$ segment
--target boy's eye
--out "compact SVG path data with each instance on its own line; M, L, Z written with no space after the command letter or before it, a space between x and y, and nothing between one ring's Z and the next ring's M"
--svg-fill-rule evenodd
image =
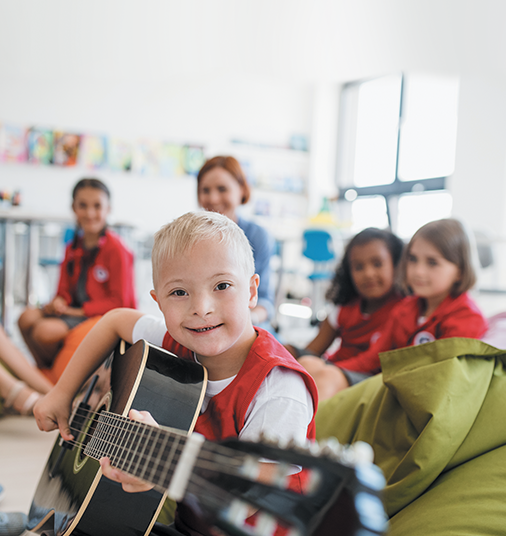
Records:
M184 290L178 289L174 291L170 294L172 295L180 297L181 296L186 296L187 294Z
M221 283L217 285L216 289L219 290L225 290L230 287L230 284L228 283Z

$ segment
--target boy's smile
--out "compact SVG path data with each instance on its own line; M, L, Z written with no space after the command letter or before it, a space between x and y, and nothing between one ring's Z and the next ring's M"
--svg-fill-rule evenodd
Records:
M246 358L248 352L256 337L250 318L250 308L255 306L257 299L258 276L248 276L243 265L237 258L237 250L213 240L198 243L177 258L167 260L159 278L157 288L152 294L164 315L166 326L172 337L178 342L196 353L197 357L209 370L210 379L221 379L237 373Z

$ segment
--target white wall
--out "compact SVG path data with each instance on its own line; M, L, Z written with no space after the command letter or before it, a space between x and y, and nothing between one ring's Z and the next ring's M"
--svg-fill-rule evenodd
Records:
M289 0L214 1L136 0L46 0L0 0L0 120L17 124L67 128L75 131L218 145L236 137L264 143L286 144L292 133L307 134L312 141L311 192L315 198L333 187L333 159L338 89L341 82L403 70L458 74L462 78L456 172L451 182L457 216L466 218L472 226L484 225L500 235L506 235L504 150L506 138L506 63L501 59L506 46L505 18L506 6L501 0ZM167 180L132 177L125 174L100 173L113 187L115 220L128 220L150 231L178 214L195 206L193 179ZM84 171L0 164L0 186L22 188L25 207L61 212L68 209L70 187Z

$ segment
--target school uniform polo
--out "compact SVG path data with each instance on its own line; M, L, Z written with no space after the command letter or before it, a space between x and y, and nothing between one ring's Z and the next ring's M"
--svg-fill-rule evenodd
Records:
M107 229L100 239L97 250L93 251L85 250L80 239L67 246L64 260L61 266L57 295L63 297L69 306L82 307L85 315L89 317L101 315L112 309L119 307L136 307L136 302L134 282L134 257L132 252L128 249L119 236ZM86 273L82 276L83 286L79 281L83 266Z
M364 300L357 298L348 304L336 307L337 311L334 309L334 318L327 317L330 324L339 334L341 341L339 349L327 357L328 361L340 365L341 361L348 359L368 350L370 344L375 342L380 335L381 330L385 324L393 308L402 300L402 296L398 293L393 293L381 308L370 314L363 313L361 309Z
M339 363L340 367L353 371L366 372L378 372L381 367L379 353L408 346L413 346L445 338L460 337L478 339L483 336L487 328L487 322L477 306L466 292L457 297L448 296L428 318L422 318L421 313L424 303L421 297L409 296L403 299L391 312L378 340L366 351L355 357Z

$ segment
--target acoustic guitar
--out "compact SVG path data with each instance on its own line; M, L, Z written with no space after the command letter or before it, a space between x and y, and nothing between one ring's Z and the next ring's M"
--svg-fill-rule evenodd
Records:
M204 398L207 376L205 368L196 363L181 359L166 351L142 340L128 348L123 341L76 397L70 422L75 441L68 443L60 437L55 443L36 489L29 514L28 530L47 536L136 536L149 534L167 497L190 505L206 526L218 528L222 533L240 536L272 534L277 526L287 526L292 536L378 535L385 532L388 524L381 497L384 481L382 473L372 462L365 445L343 447L337 441L306 447L276 444L264 437L257 443L234 440L217 443L207 441L199 434L192 432ZM125 493L120 485L104 477L98 461L103 456L109 457L113 465L154 485L150 491L139 493ZM287 488L288 473L297 465L310 474L302 494ZM266 459L277 462L276 476L267 484L256 481L257 465ZM131 408L149 411L161 426L157 428L130 420L127 416ZM257 511L255 529L244 523L252 507Z

